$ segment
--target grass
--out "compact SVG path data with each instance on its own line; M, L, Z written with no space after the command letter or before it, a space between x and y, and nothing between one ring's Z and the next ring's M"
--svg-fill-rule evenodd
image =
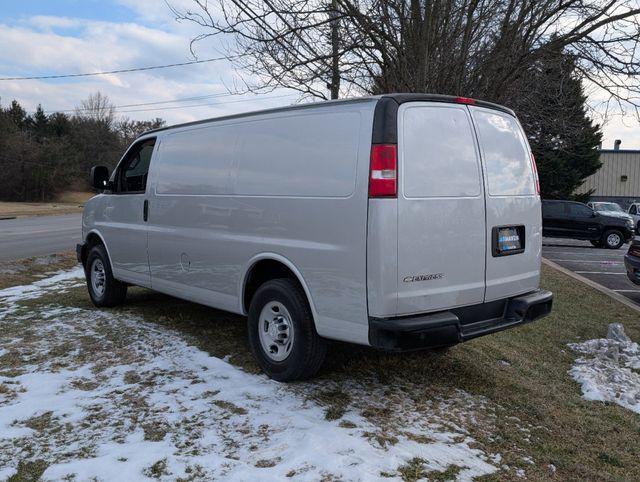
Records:
M65 269L69 269L78 265L75 252L70 251L61 253L12 261L0 261L0 289L8 288L12 286L29 284L54 272Z
M0 202L0 218L9 217L51 215L78 213L82 212L83 205L96 193L77 191L63 192L58 196L54 202Z
M640 416L616 405L585 401L581 396L580 388L567 373L576 357L566 344L605 336L609 322L623 323L627 333L634 340L640 340L640 318L637 313L594 290L544 265L542 287L555 292L553 315L535 323L482 338L454 347L443 355L422 352L406 354L387 354L364 347L335 343L331 345L325 366L316 380L288 386L325 407L325 418L345 428L351 428L348 413L358 413L375 423L379 430L369 434L373 441L383 446L397 442L397 436L421 437L405 433L412 427L397 427L398 407L407 406L417 413L429 413L439 406L438 401L462 391L486 401L486 406L468 407L463 396L444 408L453 424L464 426L483 451L502 455L500 465L510 466L483 480L518 480L517 469L524 470L527 478L534 480L640 480ZM230 356L230 362L250 372L259 372L246 347L245 320L241 317L133 287L125 305L114 310L143 316L149 322L178 331L192 343L216 357ZM422 461L413 459L395 469L406 481L426 476L431 480L453 480L461 468L452 465L443 472L428 472ZM84 308L90 307L86 289L77 288L65 295L64 304ZM29 310L29 303L61 303L53 294L24 303L24 308ZM212 400L233 415L240 408L223 400ZM377 393L374 402L363 402L357 393ZM473 421L463 419L471 407L476 416ZM136 382L134 375L128 375L127 382ZM162 466L151 472L162 473ZM163 428L153 433L158 438Z

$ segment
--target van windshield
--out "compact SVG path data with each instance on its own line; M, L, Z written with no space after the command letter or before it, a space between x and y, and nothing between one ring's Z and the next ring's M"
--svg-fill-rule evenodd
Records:
M505 113L480 109L474 109L473 114L478 129L488 181L489 194L494 196L515 195L535 195L535 186L529 149L523 133L515 118Z

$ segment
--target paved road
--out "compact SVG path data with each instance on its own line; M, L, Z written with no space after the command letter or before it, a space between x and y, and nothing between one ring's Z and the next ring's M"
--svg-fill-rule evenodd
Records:
M628 244L617 250L612 250L595 248L587 241L583 241L552 238L543 238L542 256L582 276L590 279L626 297L640 305L640 286L631 283L626 276L623 258L628 249Z
M8 220L0 220L0 261L10 260L50 254L63 251L75 249L75 245L81 238L81 214L71 214L67 215L27 217Z

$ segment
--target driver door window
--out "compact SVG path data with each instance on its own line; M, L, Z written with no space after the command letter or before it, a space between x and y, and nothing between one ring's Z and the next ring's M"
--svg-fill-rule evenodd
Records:
M150 139L142 142L131 149L126 158L122 163L118 171L116 179L116 192L122 194L137 194L145 192L150 162L155 144L155 139Z

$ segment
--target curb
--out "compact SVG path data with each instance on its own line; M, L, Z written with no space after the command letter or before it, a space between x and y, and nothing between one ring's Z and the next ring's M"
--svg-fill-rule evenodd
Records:
M630 300L622 295L587 278L575 273L570 270L559 265L558 264L543 257L542 259L542 263L578 281L579 281L619 302L637 312L640 313L640 306Z

